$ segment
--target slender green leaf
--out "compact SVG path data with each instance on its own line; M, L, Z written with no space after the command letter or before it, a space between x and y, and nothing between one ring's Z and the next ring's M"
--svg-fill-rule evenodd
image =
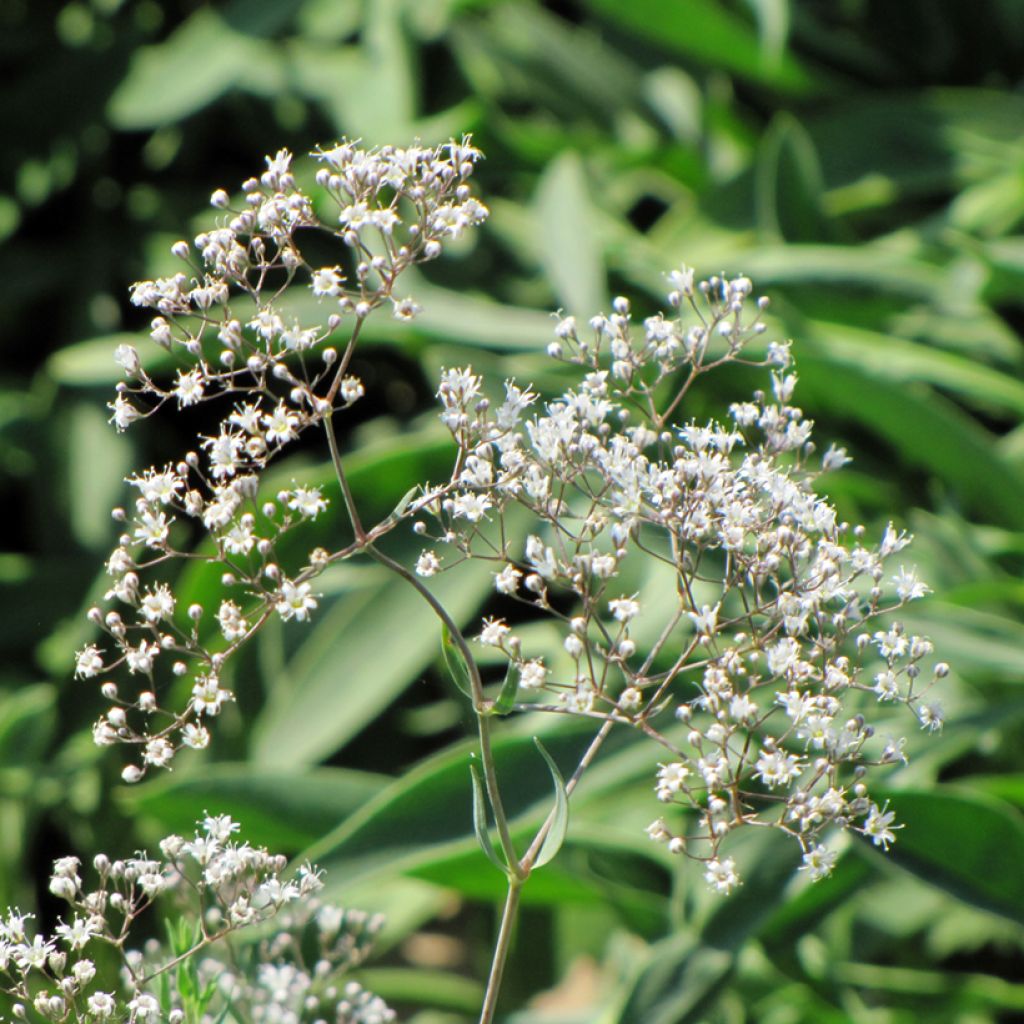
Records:
M509 714L514 707L519 688L518 673L513 663L510 661L499 695L494 701L490 710L495 714L501 716Z
M777 89L798 94L807 92L823 84L821 77L808 71L792 53L784 51L780 54L763 49L752 26L722 5L709 0L688 0L684 3L666 3L661 0L632 0L628 4L610 0L587 0L586 6L631 32L661 48L733 73L742 78L763 83Z
M540 178L534 209L539 254L547 276L560 303L568 313L586 317L599 310L608 308L602 255L582 161L576 153L568 150L549 165Z
M755 170L755 194L757 219L760 232L767 239L784 239L796 242L810 242L824 240L825 226L822 203L823 179L814 145L803 126L789 113L780 113L774 118L761 140Z
M160 822L162 835L169 831L187 834L193 829L198 814L206 808L230 815L243 825L246 840L278 849L297 849L310 844L360 809L383 790L388 780L372 773L334 767L294 771L277 769L266 771L252 764L214 764L184 775L162 776L140 785L118 789L118 802L130 813Z
M476 836L480 848L495 867L504 874L508 875L508 868L497 855L488 833L487 802L479 769L475 761L471 759L469 767L472 781L473 809L473 823Z
M534 737L534 743L548 766L554 787L555 793L554 815L551 827L536 858L535 867L541 867L548 863L557 855L564 841L568 829L569 815L569 807L564 780L555 762L538 737Z
M280 62L273 47L264 41L233 29L214 7L201 7L177 28L165 42L140 48L135 54L129 72L111 97L108 110L111 121L118 127L128 129L152 128L181 120L213 102L231 88L242 84L255 85L262 91L270 93L281 88Z
M442 641L442 655L449 676L463 695L473 701L473 690L470 669L463 653L453 639L447 625L442 623L441 633Z

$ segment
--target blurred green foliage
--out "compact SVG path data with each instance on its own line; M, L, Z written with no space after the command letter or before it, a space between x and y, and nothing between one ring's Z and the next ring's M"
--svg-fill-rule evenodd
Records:
M105 590L102 569L127 471L179 455L199 423L165 421L121 438L104 424L116 338L145 326L126 303L128 283L166 269L168 242L208 221L207 196L258 171L262 155L285 145L300 154L342 135L394 143L470 132L487 155L479 187L494 212L486 229L414 289L426 312L411 326L372 323L357 368L372 397L347 439L358 502L385 515L413 481L442 473L448 452L430 400L437 367L465 362L555 389L560 377L542 358L553 307L589 316L624 291L644 314L657 308L667 270L686 260L702 273L745 271L773 300L774 329L794 338L802 399L822 438L842 440L857 458L829 484L843 515L881 528L893 512L918 536L912 556L937 593L911 617L953 665L947 731L887 780L904 828L889 858L853 844L832 879L810 888L792 880L792 855L769 841L742 849L747 884L727 903L708 896L695 869L667 861L640 830L655 813L650 782L656 753L625 735L602 756L576 797L564 851L530 883L503 1005L514 1022L992 1022L1024 1019L1024 746L1024 427L1024 90L1024 20L1018 0L949 4L917 0L303 0L76 0L67 4L8 0L0 8L4 157L0 165L0 485L7 521L0 552L0 903L34 904L46 860L69 850L130 850L214 807L242 818L252 841L316 855L340 899L390 913L386 956L366 980L422 1024L470 1019L486 967L500 880L475 848L461 700L437 670L438 630L413 595L371 567L349 566L325 581L325 603L310 629L267 629L232 679L240 699L209 759L128 791L88 738L99 694L70 678L72 652L90 636L81 612ZM550 799L550 777L522 723L507 722L497 752L518 828L538 824ZM487 576L440 581L454 615L467 623L487 602ZM698 418L749 387L734 374L694 398ZM555 722L544 733L545 747L565 766L585 738ZM196 571L178 584L199 602L216 590L217 575ZM323 472L301 452L281 473L314 479Z

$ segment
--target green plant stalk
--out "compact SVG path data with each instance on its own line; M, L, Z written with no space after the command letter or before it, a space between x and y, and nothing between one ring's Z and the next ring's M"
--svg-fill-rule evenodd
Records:
M508 877L508 889L502 913L484 1000L478 1024L489 1024L493 1021L505 967L508 959L521 891L527 878L510 873Z

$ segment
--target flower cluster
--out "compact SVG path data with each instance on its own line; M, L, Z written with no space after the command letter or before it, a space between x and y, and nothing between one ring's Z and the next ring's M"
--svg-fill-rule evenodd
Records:
M124 779L137 782L151 766L166 767L182 747L202 748L209 743L209 722L232 696L220 681L225 660L275 613L285 620L306 620L318 605L313 581L330 563L351 556L367 538L334 553L313 550L306 565L285 569L278 554L279 539L297 524L318 517L329 504L318 488L297 485L272 497L261 496L259 475L272 459L311 428L323 428L333 442L332 417L364 396L363 382L348 372L362 322L379 307L389 305L397 319L413 318L419 307L394 293L399 276L409 267L438 257L445 243L485 218L488 210L470 194L469 179L480 155L467 138L438 147L363 149L347 141L316 152L316 188L307 194L297 185L288 151L267 159L263 175L244 182L237 204L222 189L212 194L212 205L224 213L217 226L171 248L187 269L172 276L135 283L130 296L135 305L155 311L149 335L178 365L172 381L149 374L135 348L121 345L115 354L126 375L111 406L113 422L119 430L169 404L181 409L219 398L229 406L220 424L177 463L152 467L128 480L135 492L131 507L114 511L124 530L107 564L112 583L106 597L123 607L90 610L90 618L106 636L106 645L90 644L77 654L77 676L97 679L123 667L138 685L126 695L111 679L100 679L111 708L94 727L97 744L124 742L141 747L139 763L126 766ZM219 563L226 592L217 608L180 607L166 583L142 584L143 573L185 556ZM156 675L163 670L192 682L185 709L163 709L158 705ZM339 265L313 265L302 252L316 235L338 244ZM303 287L323 312L310 324L289 311ZM205 554L181 550L182 538L199 528L211 538ZM342 353L328 343L343 330L348 335Z
M56 860L48 889L71 909L49 936L32 930L31 917L10 909L0 921L0 990L14 1001L13 1016L24 1021L32 1012L44 1021L165 1022L179 1024L186 1019L220 1019L237 994L233 984L206 986L180 983L184 963L198 978L203 971L192 961L202 950L236 962L240 950L224 952L238 933L274 922L272 934L244 947L253 962L255 976L267 979L286 971L302 934L312 928L319 940L318 979L331 978L364 958L381 921L319 903L314 894L322 887L317 872L306 866L292 880L283 877L287 859L234 840L239 826L226 816L207 816L190 840L173 834L161 841L159 857L142 853L120 861L99 854L93 861L96 883L85 886L77 857ZM130 947L133 924L159 898L177 898L183 914L176 934L186 937L169 950L153 940L140 952ZM338 990L324 985L321 999L334 1001L334 1018L341 1024L362 1019L351 1013L352 999ZM115 950L121 966L117 977L105 966L110 959L102 947ZM222 1005L213 1005L218 991ZM179 983L167 985L173 975Z
M882 740L872 718L901 703L930 731L942 725L942 705L928 691L949 669L939 662L928 677L921 666L934 652L929 639L907 635L899 624L872 629L874 620L929 591L913 572L890 561L911 539L890 525L877 545L868 543L866 528L841 522L834 507L814 489L818 476L850 460L834 446L818 460L811 438L812 424L796 404L788 343L760 341L767 299L755 299L748 278L715 278L696 284L691 269L672 274L671 314L650 316L637 328L627 299L615 299L613 315L595 317L584 333L572 317L559 320L549 353L582 372L577 384L541 410L532 391L508 380L500 405L486 398L484 381L469 368L445 370L439 387L442 415L459 448L452 490L428 503L437 529L420 520L417 531L435 541L417 563L420 575L432 575L467 558L492 560L496 591L561 623L570 672L556 672L525 647L504 619L485 619L478 640L502 652L518 676L522 708L583 715L640 729L664 749L654 788L659 801L682 812L657 819L648 833L673 851L703 860L709 885L726 893L740 882L734 861L719 854L726 838L743 824L770 824L793 836L804 850L804 868L813 879L829 874L836 855L822 841L828 829L854 829L884 848L894 839L893 813L869 799L866 768L903 759L903 739ZM729 407L727 420L686 419L686 400L699 376L727 366L763 367L770 386ZM536 524L519 549L506 513L525 505ZM623 590L622 578L645 581L653 598Z

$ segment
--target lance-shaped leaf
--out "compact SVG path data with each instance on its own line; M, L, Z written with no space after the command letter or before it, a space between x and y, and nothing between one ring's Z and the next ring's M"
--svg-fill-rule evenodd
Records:
M514 664L510 661L500 692L490 708L491 713L504 716L510 713L513 709L518 692L519 682Z
M507 876L509 872L506 866L495 851L488 833L487 804L482 781L477 764L471 758L470 769L473 786L473 821L475 834L481 848L487 857L496 868Z
M473 701L473 691L469 666L462 652L454 641L447 626L442 624L442 651L446 669L460 691Z
M569 809L566 788L562 775L553 759L536 736L534 743L547 764L551 774L555 790L555 802L554 815L551 826L538 854L534 867L540 867L550 862L559 851L564 841L568 827Z

